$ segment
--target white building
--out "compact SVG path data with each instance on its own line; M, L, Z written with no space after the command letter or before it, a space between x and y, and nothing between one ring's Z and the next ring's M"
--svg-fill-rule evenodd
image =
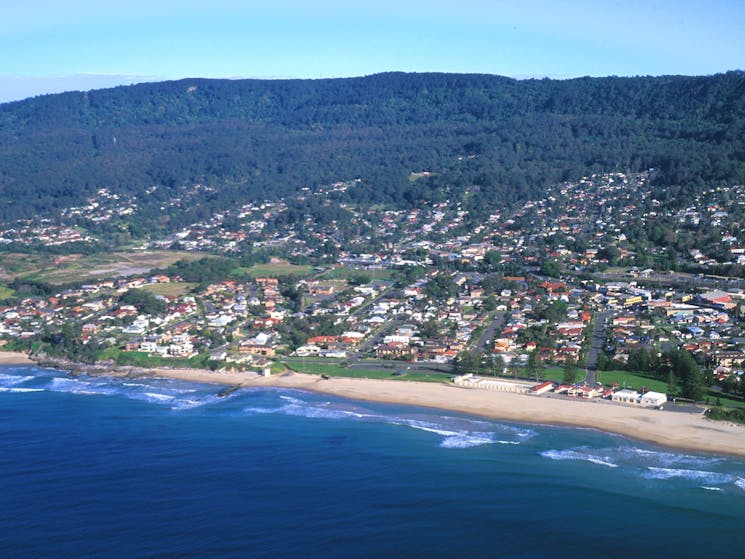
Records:
M650 391L641 396L640 406L661 407L667 400L666 394Z
M612 397L612 401L617 402L641 406L642 407L661 407L667 400L666 394L650 391L642 394L630 389L623 389L614 393Z

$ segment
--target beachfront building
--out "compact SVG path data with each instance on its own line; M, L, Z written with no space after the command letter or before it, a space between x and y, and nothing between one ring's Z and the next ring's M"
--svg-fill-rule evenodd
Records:
M623 389L614 393L612 397L612 401L622 403L636 405L643 407L661 407L667 400L666 394L650 391L642 394L630 389Z
M660 393L658 392L648 391L641 397L640 406L659 407L668 401L667 400L666 394Z
M457 385L469 388L477 388L497 391L528 394L534 387L536 383L528 383L524 382L481 378L471 374L467 374L455 377L454 382Z
M614 393L612 397L612 401L621 403L639 405L641 398L641 394L633 390L629 389L623 389Z

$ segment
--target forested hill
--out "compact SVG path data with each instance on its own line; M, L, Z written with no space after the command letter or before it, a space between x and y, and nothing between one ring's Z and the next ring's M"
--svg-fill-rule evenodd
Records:
M518 80L486 75L388 73L359 78L316 80L217 80L193 79L51 95L0 105L0 219L50 213L80 202L101 187L134 193L143 207L158 205L180 187L201 183L216 187L204 205L215 207L246 199L269 198L332 182L360 178L363 182L345 194L357 202L385 202L407 207L422 200L459 196L468 189L473 206L516 201L534 195L547 185L600 171L657 169L656 183L670 187L667 194L681 199L703 185L745 183L745 72L733 72L705 77L584 78L569 80ZM426 179L411 181L411 172L432 172Z

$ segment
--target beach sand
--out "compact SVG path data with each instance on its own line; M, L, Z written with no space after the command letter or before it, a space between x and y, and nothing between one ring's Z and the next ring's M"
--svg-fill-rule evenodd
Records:
M229 373L189 370L160 369L152 372L169 378L234 385L291 388L336 395L353 399L418 406L459 412L490 418L542 424L556 424L597 429L675 448L741 456L745 456L745 426L723 422L708 420L700 414L641 408L595 400L561 399L459 387L453 385L407 381L341 378L323 379L319 376L297 373L288 373L264 377L251 373Z
M33 365L34 363L26 354L15 352L0 351L0 365Z

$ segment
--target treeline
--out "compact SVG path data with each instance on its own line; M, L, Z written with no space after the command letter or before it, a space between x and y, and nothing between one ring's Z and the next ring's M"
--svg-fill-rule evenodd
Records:
M625 368L631 372L646 374L653 378L667 382L669 392L675 394L678 390L681 397L697 401L703 400L709 381L702 372L701 367L690 352L683 350L672 350L664 352L658 352L654 349L640 348L630 351ZM608 370L616 367L619 364L601 353L598 363L598 368L602 370Z
M657 184L668 187L661 201L683 200L705 184L729 184L745 181L745 76L741 71L706 77L585 78L570 80L517 80L485 75L388 73L361 78L318 80L184 80L53 95L0 105L0 220L50 214L62 207L79 204L101 187L136 195L140 210L134 219L156 222L161 204L182 187L200 183L219 187L217 193L204 194L189 208L220 208L242 200L274 198L343 179L363 179L342 197L355 203L386 203L401 207L462 198L467 190L470 207L477 213L538 194L544 186L597 171L639 171L655 167ZM410 181L411 172L427 170L434 175ZM145 193L154 184L163 188Z

